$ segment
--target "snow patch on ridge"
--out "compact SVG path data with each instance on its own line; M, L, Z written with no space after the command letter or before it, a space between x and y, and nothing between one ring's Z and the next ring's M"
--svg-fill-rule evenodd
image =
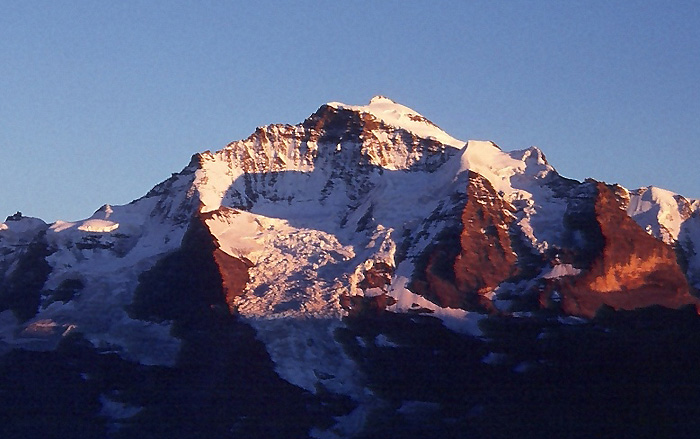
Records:
M12 216L4 223L0 223L0 285L2 282L3 278L15 270L18 266L17 261L18 255L23 254L25 249L43 233L49 226L43 221L36 218L16 216Z
M104 233L108 233L113 231L119 228L119 224L111 221L96 219L91 219L83 222L78 228L78 230L88 232Z

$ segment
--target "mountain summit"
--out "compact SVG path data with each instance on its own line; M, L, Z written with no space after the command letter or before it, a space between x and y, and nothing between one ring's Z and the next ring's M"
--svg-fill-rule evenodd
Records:
M374 96L367 106L350 106L336 102L329 103L326 105L338 109L345 109L369 115L387 125L403 129L425 138L434 138L444 144L461 148L465 142L454 139L425 117L411 109L383 96Z
M700 202L656 188L629 189L592 180L581 182L560 176L537 147L507 153L490 141L458 141L419 113L380 95L361 107L329 102L298 125L268 125L218 151L195 154L188 165L141 198L123 206L105 205L84 221L48 223L16 214L0 226L0 352L58 352L78 338L84 351L106 355L135 374L148 373L134 366L177 371L197 385L210 382L196 371L212 368L229 378L234 364L241 375L232 381L243 387L242 376L268 389L245 389L255 395L221 396L240 411L217 419L228 433L240 427L249 435L262 424L246 424L251 400L284 389L282 399L305 414L294 423L305 433L316 437L349 437L363 433L383 409L405 409L395 398L396 388L374 376L380 350L410 343L420 357L433 350L425 339L416 345L401 338L416 333L449 339L461 349L483 334L485 321L519 315L589 320L602 310L631 310L653 306L675 309L697 304L696 292L700 284ZM117 430L135 428L160 409L144 400L122 398L102 380L102 415ZM400 396L421 403L405 406L425 414L435 409L436 396Z

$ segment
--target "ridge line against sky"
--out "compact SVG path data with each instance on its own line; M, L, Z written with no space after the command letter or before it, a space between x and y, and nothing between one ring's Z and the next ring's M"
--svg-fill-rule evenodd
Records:
M561 175L581 180L590 177L631 188L654 185L694 198L700 198L696 167L700 160L700 1L586 1L420 2L416 1L350 2L301 1L287 4L263 1L247 6L236 2L128 1L116 2L22 2L0 1L0 154L0 221L16 211L48 221L85 219L103 204L124 204L145 194L154 185L186 166L192 153L217 149L251 134L258 125L301 122L325 102L337 101L352 105L365 105L374 94L386 96L421 113L455 138L492 140L507 151L538 145Z

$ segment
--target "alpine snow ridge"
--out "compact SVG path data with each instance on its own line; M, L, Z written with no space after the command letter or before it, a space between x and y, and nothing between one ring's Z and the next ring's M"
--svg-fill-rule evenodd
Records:
M537 147L507 152L490 141L458 141L418 113L385 97L376 97L363 107L328 102L299 125L268 125L218 151L195 154L188 165L141 198L122 206L104 205L86 220L49 224L17 214L0 224L0 352L61 352L69 341L128 365L190 371L187 379L209 381L186 367L202 354L215 364L236 364L237 372L272 389L284 388L282 399L307 414L298 420L300 434L317 437L351 437L367 433L377 414L392 406L398 413L439 411L435 396L405 395L394 401L372 375L364 349L392 349L408 342L385 335L418 332L471 338L484 336L482 322L493 316L546 316L562 319L592 319L603 310L630 310L659 305L672 310L699 303L696 296L700 283L700 202L654 187L633 190L592 180L581 182L560 176ZM130 400L107 386L100 389L101 414L113 435L125 434L157 410L143 400ZM230 437L257 431L247 419L259 419L241 407L218 420ZM221 376L232 373L221 365Z

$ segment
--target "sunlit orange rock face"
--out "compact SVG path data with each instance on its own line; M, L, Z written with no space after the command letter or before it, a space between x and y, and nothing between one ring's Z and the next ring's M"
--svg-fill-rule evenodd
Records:
M628 310L656 305L673 308L700 303L691 293L691 289L673 248L645 232L622 208L618 193L603 183L590 182L579 185L580 194L574 195L575 201L564 220L575 246L561 250L574 266L581 270L581 275L549 280L542 294L548 298L554 290L561 294L561 302L557 305L565 314L592 317L602 305ZM493 310L488 294L504 281L517 279L522 273L514 243L513 208L498 194L487 180L475 173L470 173L466 199L461 215L459 226L446 230L433 246L422 256L410 287L413 291L444 307ZM545 299L540 301L543 307L552 304Z
M474 172L470 172L467 200L462 216L463 229L460 238L461 251L454 263L456 287L459 291L473 291L482 294L496 286L508 278L518 274L517 256L513 250L509 230L512 219L512 207L498 195L489 181Z
M483 296L502 282L518 274L517 256L513 250L508 230L512 221L512 207L499 196L489 181L478 174L470 171L466 200L461 217L461 229L458 233L459 245L455 245L456 236L448 236L432 248L425 258L425 267L419 271L411 286L415 292L424 296L444 307L460 308L489 307L489 300Z
M690 294L690 287L678 262L673 248L648 234L623 211L612 190L602 183L596 183L597 194L594 201L595 222L590 222L598 226L603 239L603 245L599 254L593 257L588 270L584 270L580 276L562 282L560 286L562 295L562 310L568 314L592 317L603 304L618 309L632 309L655 305L673 308L677 308L687 304L697 304L698 300Z

